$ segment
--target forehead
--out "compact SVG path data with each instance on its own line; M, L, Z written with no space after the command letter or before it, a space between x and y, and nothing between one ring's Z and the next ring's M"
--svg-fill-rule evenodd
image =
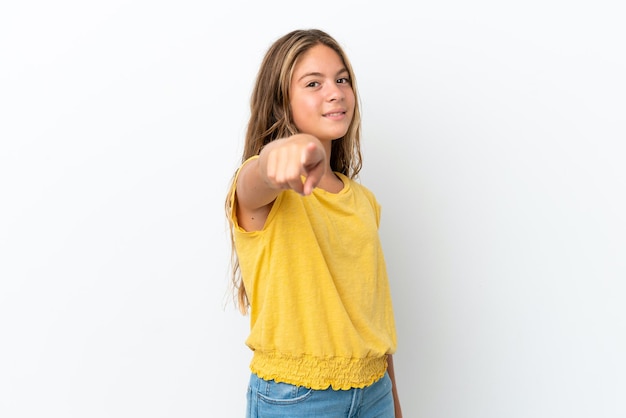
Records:
M324 74L328 72L334 75L341 70L345 70L345 66L341 58L337 52L331 48L323 44L319 44L312 47L299 57L294 68L294 76L310 73L320 73Z

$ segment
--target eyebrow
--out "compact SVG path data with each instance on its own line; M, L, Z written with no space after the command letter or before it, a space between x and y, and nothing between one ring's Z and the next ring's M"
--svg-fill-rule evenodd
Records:
M319 77L323 76L323 74L319 72L309 72L311 73L307 73L300 77L297 81L300 81L305 78L308 77L312 76ZM349 73L347 69L348 68L342 68L341 70L337 72L335 76L338 76L343 73Z

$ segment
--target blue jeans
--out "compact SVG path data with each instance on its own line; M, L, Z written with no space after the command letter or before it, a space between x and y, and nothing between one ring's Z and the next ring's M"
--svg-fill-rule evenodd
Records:
M387 372L383 377L371 385L362 389L336 390L329 388L325 390L314 390L289 384L263 380L252 373L247 395L247 418L395 418L394 405L392 393L392 384Z

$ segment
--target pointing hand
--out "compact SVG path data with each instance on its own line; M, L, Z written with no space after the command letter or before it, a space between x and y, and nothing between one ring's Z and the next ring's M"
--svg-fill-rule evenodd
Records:
M291 189L303 195L309 195L321 180L326 170L326 153L320 141L311 135L299 134L290 137L274 141L267 145L263 150L261 154L260 166L266 182L270 187L280 189Z

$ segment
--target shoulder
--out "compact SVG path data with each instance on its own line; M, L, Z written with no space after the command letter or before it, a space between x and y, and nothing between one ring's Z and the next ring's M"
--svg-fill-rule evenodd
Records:
M381 206L378 201L374 193L371 189L364 185L357 179L352 179L346 176L339 173L341 179L348 185L350 189L355 195L367 200L371 206L376 215L377 219L380 219Z
M337 173L345 184L346 184L355 192L363 195L373 202L378 202L374 193L371 189L364 185L357 179L353 179L346 176L340 173Z

